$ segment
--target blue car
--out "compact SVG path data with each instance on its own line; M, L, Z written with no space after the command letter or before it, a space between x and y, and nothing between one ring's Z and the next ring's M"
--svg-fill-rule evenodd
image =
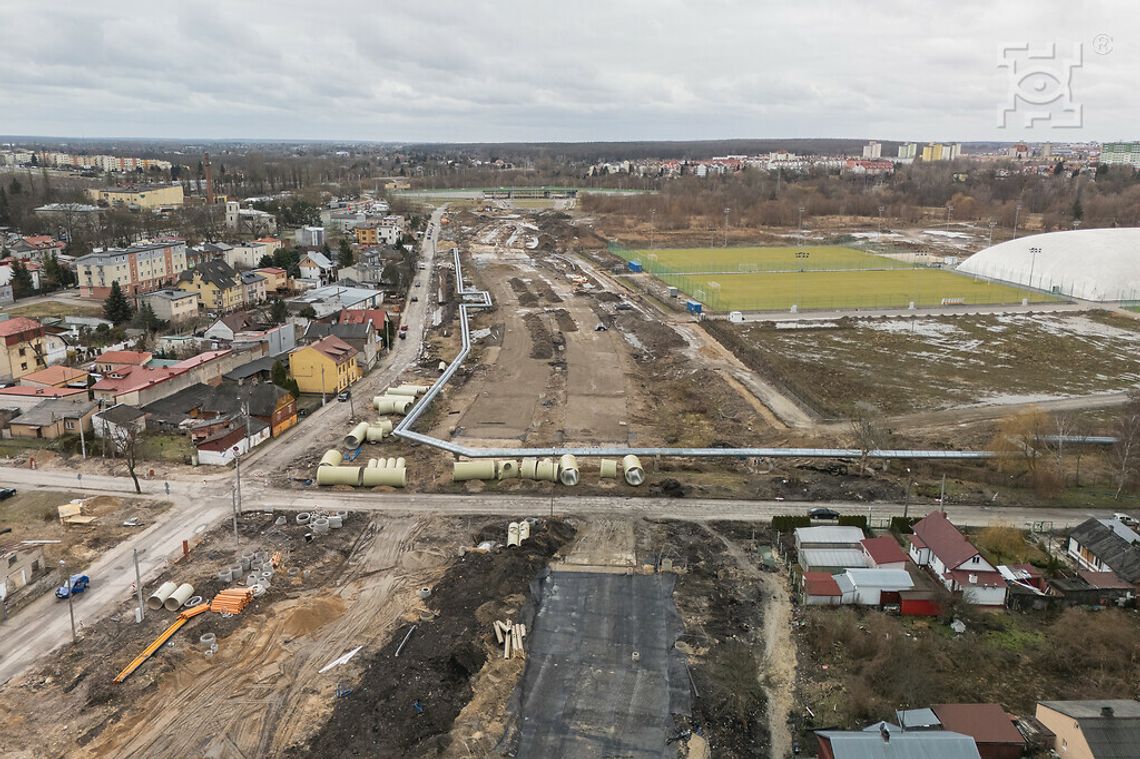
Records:
M74 594L79 594L85 592L89 584L89 577L85 575L81 575L77 574L70 577L68 584L60 586L56 589L55 594L58 599L65 599Z

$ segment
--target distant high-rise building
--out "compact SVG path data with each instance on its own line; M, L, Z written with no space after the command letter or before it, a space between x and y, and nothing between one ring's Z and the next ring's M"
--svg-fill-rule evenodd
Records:
M931 161L947 161L959 158L961 154L961 144L950 144L932 143L924 146L922 153L922 159L924 162Z
M917 155L917 143L904 143L898 147L898 158L903 159L914 159Z
M862 155L864 159L879 159L881 156L881 145L879 142L872 140L862 148Z
M1129 165L1140 169L1140 142L1119 142L1117 143L1104 143L1100 154L1099 163L1107 165Z

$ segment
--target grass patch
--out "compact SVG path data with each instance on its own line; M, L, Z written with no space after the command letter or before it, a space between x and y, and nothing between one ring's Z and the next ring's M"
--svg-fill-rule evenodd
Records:
M710 272L719 273L830 271L848 271L894 269L912 269L911 264L844 246L788 246L784 247L733 247L629 250L620 252L623 257L640 262L646 270L654 273L677 274Z
M52 300L23 305L15 305L4 309L11 317L23 317L37 319L53 317L61 318L71 316L91 316L102 317L102 303L68 302L61 302Z
M141 460L163 462L186 463L191 457L194 449L186 435L168 434L147 434L140 437L138 443L138 457Z

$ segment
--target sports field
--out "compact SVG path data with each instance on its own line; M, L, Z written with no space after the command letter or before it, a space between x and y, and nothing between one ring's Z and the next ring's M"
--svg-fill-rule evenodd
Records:
M837 246L786 246L782 247L724 247L689 249L621 250L618 255L641 263L644 268L652 273L683 273L837 271L910 268L910 264L847 247Z
M916 307L935 307L945 305L991 305L1020 303L1024 297L1035 303L1054 300L1050 295L968 277L945 269L919 267L852 248L837 246L632 250L614 247L613 252L628 260L639 262L646 271L702 303L708 311L784 311L796 305L801 309L907 308L913 301Z

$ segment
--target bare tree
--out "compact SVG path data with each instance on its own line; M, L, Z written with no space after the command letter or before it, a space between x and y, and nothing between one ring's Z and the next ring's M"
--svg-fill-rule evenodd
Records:
M110 441L114 455L123 458L134 484L136 494L141 494L141 486L136 472L141 434L140 429L133 423L125 425L109 425L107 429L107 437Z
M870 452L881 449L886 438L886 431L879 425L875 409L865 404L857 404L856 415L850 422L852 435L860 451L860 472L865 474L868 470Z
M1136 473L1140 456L1140 392L1133 390L1129 395L1128 401L1122 409L1114 424L1114 430L1116 441L1112 448L1112 457L1116 470L1117 486L1114 499L1119 500L1127 484Z

